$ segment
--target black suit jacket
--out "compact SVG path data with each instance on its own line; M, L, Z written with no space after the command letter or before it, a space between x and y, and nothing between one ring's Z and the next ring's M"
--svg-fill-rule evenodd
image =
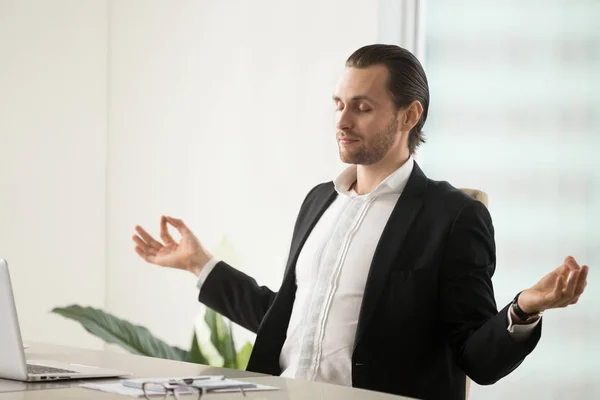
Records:
M465 400L465 374L479 384L492 384L515 369L535 347L541 335L541 322L526 342L516 342L508 333L508 306L497 312L491 279L495 269L495 247L492 221L485 206L447 183L428 180L416 163L411 176L386 225L374 254L367 280L358 323L352 360L352 383L356 387L424 399ZM253 279L220 261L208 277L199 296L199 300L257 335L247 370L276 375L280 374L279 356L285 339L296 291L295 265L302 247L315 224L337 195L330 181L317 186L310 191L301 207L294 230L289 256L282 284L278 293L258 284Z

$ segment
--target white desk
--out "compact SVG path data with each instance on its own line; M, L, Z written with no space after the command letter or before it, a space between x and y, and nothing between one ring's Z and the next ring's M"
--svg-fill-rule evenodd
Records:
M211 375L224 375L230 378L242 378L247 381L279 387L282 390L271 392L248 392L246 398L258 400L396 400L409 398L322 383L302 381L270 376L243 371L219 368L202 365L117 353L35 343L31 343L31 347L26 350L26 357L32 359L52 359L69 362L73 362L126 371L133 373L135 378L146 378L170 376ZM63 381L48 383L24 383L0 379L0 400L26 400L91 399L134 399L130 397L121 396L77 387L81 381ZM207 399L236 400L244 399L240 393L212 394L206 396Z

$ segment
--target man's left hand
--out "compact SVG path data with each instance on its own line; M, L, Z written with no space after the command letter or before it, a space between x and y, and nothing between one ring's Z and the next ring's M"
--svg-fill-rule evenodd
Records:
M587 284L587 278L589 267L585 265L580 266L573 257L570 256L565 259L564 264L559 267L544 277L536 284L530 288L523 291L518 298L518 305L525 313L530 314L540 313L549 309L562 308L577 303Z

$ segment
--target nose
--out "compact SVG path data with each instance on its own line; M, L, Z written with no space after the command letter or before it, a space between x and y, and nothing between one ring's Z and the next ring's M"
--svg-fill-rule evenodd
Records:
M353 127L353 123L350 112L349 113L348 108L344 108L346 109L336 112L336 129L342 131L347 131L352 129Z

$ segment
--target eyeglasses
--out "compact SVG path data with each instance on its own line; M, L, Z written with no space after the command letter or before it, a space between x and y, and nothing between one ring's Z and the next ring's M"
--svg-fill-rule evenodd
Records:
M142 388L145 399L150 400L160 399L165 400L171 393L178 400L183 398L192 399L200 399L209 393L215 393L224 390L228 390L237 389L242 396L246 397L244 389L245 385L234 384L227 386L220 385L219 387L212 388L191 386L193 379L185 379L181 381L172 381L167 383L145 382L142 384Z

